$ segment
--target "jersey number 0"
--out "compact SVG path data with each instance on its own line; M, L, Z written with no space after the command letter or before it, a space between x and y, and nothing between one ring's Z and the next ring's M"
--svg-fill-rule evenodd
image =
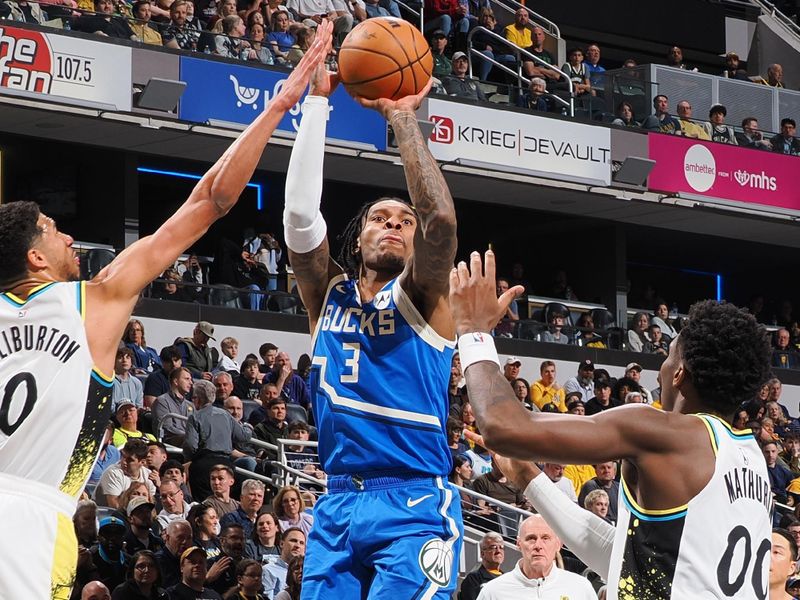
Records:
M17 430L32 411L37 400L37 388L35 379L31 373L25 372L20 372L9 379L6 385L0 405L0 431L9 437ZM24 404L21 410L13 423L9 422L13 399L18 387L25 382L26 392Z

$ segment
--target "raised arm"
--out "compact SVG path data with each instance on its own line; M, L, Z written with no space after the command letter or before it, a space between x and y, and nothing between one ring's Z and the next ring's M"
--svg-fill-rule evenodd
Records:
M107 372L111 369L116 348L125 325L142 289L203 235L213 223L231 209L254 172L269 138L287 110L298 101L316 67L326 57L332 23L320 27L316 41L265 111L247 128L200 180L185 203L152 235L141 239L129 247L95 277L87 287L87 330L91 351L96 363Z
M394 101L386 99L374 100L357 99L363 106L374 109L382 113L392 126L401 154L409 193L417 215L418 221L414 242L414 253L401 278L401 283L421 313L441 335L452 337L452 328L447 308L448 274L454 261L457 247L455 210L452 197L440 168L428 149L427 143L418 125L415 112L432 87L432 79L419 94ZM435 323L437 308L446 313L443 324Z

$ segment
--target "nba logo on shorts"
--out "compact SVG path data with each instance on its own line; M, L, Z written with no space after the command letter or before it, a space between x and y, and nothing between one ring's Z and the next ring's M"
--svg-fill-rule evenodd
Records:
M450 582L453 559L453 554L449 545L440 539L434 538L425 543L420 551L418 559L420 568L428 579L436 585L442 587L446 587Z
M447 117L437 116L431 115L430 120L434 126L433 132L431 133L430 140L438 143L449 144L453 143L453 139L454 125L453 120Z

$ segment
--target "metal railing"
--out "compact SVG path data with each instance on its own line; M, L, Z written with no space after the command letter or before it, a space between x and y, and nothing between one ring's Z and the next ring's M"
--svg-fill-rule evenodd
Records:
M469 50L468 59L469 76L473 77L473 56L477 57L490 62L505 72L517 78L521 89L523 81L527 87L531 81L522 74L522 63L521 56L525 56L541 67L560 73L562 80L566 81L569 95L569 102L554 94L547 95L568 108L570 117L574 117L574 84L568 75L558 67L550 64L492 31L482 26L477 26L468 33L467 40ZM511 69L497 61L486 56L481 52L472 47L472 40L477 31L485 34L509 48L517 58L517 73Z
M788 16L781 11L773 4L766 0L751 0L752 4L760 8L763 14L767 14L771 16L788 32L800 40L800 26Z
M520 8L525 9L528 13L530 18L533 23L542 27L553 37L558 39L561 38L560 29L556 23L534 11L529 7L521 3L517 0L491 0L492 4L504 10L513 14Z

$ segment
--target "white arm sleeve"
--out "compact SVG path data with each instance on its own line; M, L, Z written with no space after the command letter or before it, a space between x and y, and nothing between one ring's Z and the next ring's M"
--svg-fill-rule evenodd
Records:
M612 547L616 531L615 527L587 510L583 509L573 502L549 479L545 473L541 473L530 482L524 493L526 497L571 551L590 568L607 581Z
M319 210L322 190L324 151L328 110L328 99L320 96L307 96L302 107L303 115L292 152L288 168L285 190L284 235L287 247L298 254L306 253L315 249L324 241L327 230L325 222Z

